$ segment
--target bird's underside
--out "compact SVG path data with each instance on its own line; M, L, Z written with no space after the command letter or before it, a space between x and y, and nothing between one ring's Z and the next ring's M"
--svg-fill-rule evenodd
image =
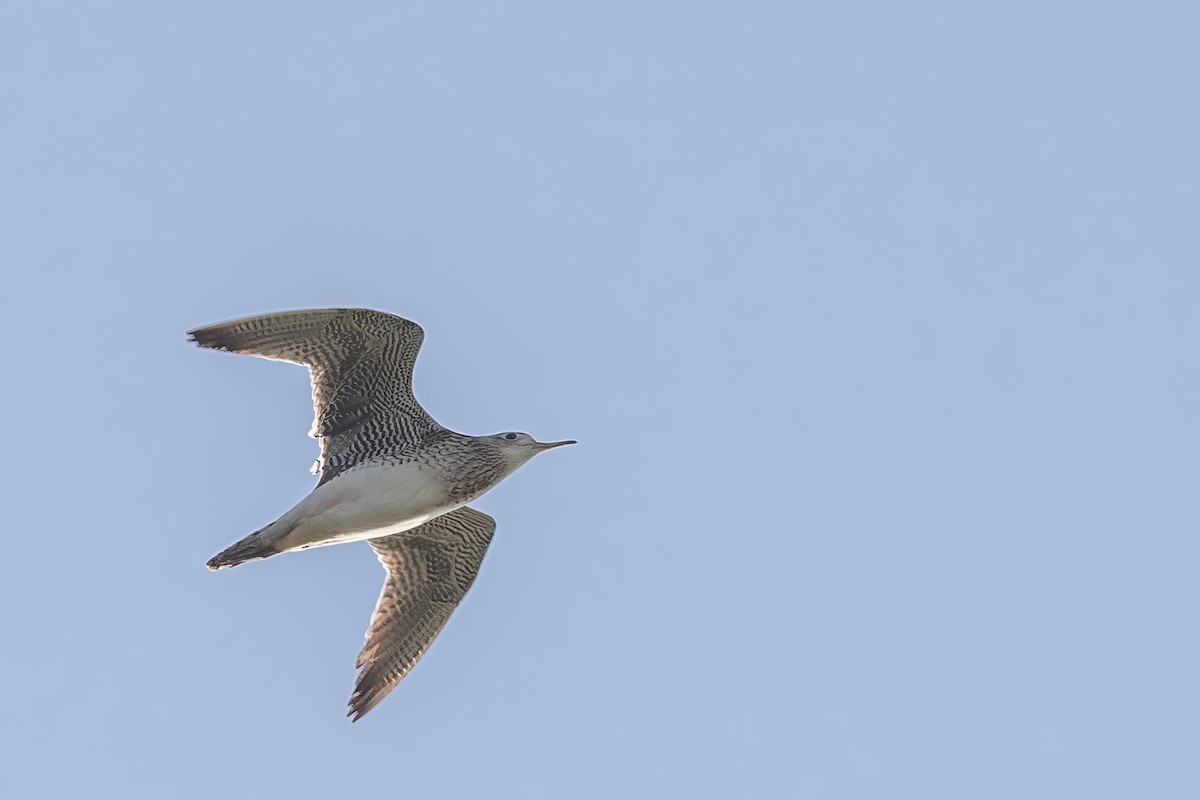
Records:
M189 337L201 347L294 362L310 367L314 410L313 435L320 439L317 492L334 490L343 483L327 484L355 467L449 433L420 407L410 389L413 367L424 334L417 324L382 312L358 309L326 309L260 315L192 330ZM356 665L360 669L349 712L355 722L376 705L409 672L436 637L475 579L495 528L494 518L458 503L434 510L439 514L404 532L368 539L388 573ZM256 542L254 533L210 561L210 568L229 566L281 552L273 539Z

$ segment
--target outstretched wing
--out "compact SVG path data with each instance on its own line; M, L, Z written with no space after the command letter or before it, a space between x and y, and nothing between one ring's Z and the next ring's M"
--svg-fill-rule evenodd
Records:
M430 646L474 581L495 529L493 517L463 506L404 533L369 540L388 574L366 634L366 643L356 662L360 669L348 714L356 721L377 705L412 668Z
M315 418L311 435L320 438L321 454L318 463L319 485L367 458L419 441L441 428L414 399L411 383L414 364L424 335L418 324L390 314L366 309L317 309L258 315L200 328L189 332L189 338L201 347L254 355L306 365L310 368Z

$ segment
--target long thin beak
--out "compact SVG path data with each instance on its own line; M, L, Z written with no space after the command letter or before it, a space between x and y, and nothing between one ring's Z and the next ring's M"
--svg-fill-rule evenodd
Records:
M578 443L574 440L565 440L563 441L544 443L538 443L540 450L547 450L566 445L570 445Z

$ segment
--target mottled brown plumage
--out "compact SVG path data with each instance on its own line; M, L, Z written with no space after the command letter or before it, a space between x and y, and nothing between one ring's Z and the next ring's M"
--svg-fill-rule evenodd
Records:
M405 534L378 538L370 541L388 575L366 635L367 642L358 656L357 665L361 670L349 705L355 721L376 705L415 665L445 624L474 581L495 529L495 519L465 506L441 516Z
M308 366L311 373L314 419L311 435L320 439L319 484L327 482L345 470L370 459L402 452L405 444L420 443L433 434L444 431L417 402L412 391L412 371L425 334L418 324L396 316L368 309L324 309L261 315L193 330L188 335L200 347L259 356Z
M196 329L188 335L201 347L288 361L310 367L314 410L313 436L320 438L319 479L312 493L276 521L244 538L208 561L212 570L288 552L356 540L368 540L389 573L358 660L360 672L349 707L355 722L376 705L413 668L473 583L495 528L495 520L464 505L487 491L538 453L569 442L538 443L526 434L508 433L480 437L468 436L443 428L419 406L412 392L412 373L424 333L416 323L388 314L364 309L322 309L261 315Z

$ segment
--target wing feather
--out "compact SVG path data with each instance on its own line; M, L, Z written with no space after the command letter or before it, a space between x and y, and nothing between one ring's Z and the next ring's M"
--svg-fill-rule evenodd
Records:
M367 309L315 309L252 316L189 331L189 338L203 348L255 355L304 365L310 368L314 411L312 435L320 439L321 453L317 464L321 484L365 459L425 440L430 434L443 430L418 403L412 392L412 372L424 335L420 325L400 317Z
M377 705L411 670L430 646L474 581L495 529L495 519L468 507L462 507L404 533L369 540L388 574L366 633L366 642L355 664L360 669L348 714L356 721Z

